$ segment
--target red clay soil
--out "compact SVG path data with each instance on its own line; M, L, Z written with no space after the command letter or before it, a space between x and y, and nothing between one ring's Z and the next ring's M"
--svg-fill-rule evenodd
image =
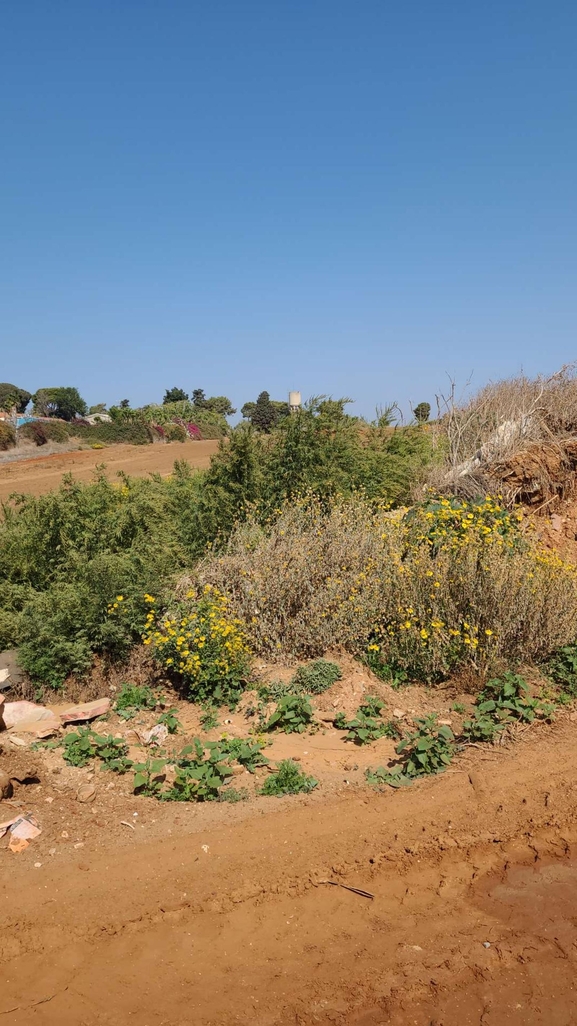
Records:
M60 805L51 781L17 790L20 802L30 794L53 826L19 856L0 850L2 986L0 990L0 1022L14 1026L234 1026L313 1026L565 1026L577 1022L575 971L577 956L577 724L567 714L553 725L537 724L508 748L469 748L446 773L398 791L341 786L306 796L256 800L236 805L166 805L147 798L112 798L105 810L100 806ZM371 899L339 885L370 891ZM14 814L3 801L0 811Z
M96 450L89 449L55 453L23 460L0 463L0 501L6 500L12 492L42 494L58 487L64 474L72 473L75 478L85 482L93 479L96 467L105 464L106 474L113 479L119 471L135 476L145 476L151 473L159 473L165 476L171 474L175 460L184 459L196 468L207 468L211 457L218 449L218 440L206 440L168 443L139 446L120 444Z

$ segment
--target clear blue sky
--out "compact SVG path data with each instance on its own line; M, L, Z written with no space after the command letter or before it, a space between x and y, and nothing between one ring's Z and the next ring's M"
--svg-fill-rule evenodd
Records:
M574 0L486 0L482 3L411 0L29 0L5 4L1 18L0 377L30 389L58 384L76 384L90 403L130 398L134 405L159 399L168 385L228 395L239 405L265 388L281 399L290 388L355 397L358 412L372 415L376 402L432 400L450 373L463 383L473 370L475 384L519 370L548 372L577 357L577 102L577 5Z

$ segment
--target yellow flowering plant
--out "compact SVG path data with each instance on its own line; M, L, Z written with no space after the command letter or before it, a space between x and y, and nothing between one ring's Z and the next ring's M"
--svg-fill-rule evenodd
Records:
M227 598L215 587L206 585L199 596L191 592L162 616L156 613L154 596L145 596L149 606L143 638L144 645L150 645L156 658L169 672L182 680L193 701L234 702L244 687L250 668L250 651L244 635L241 621L229 615Z

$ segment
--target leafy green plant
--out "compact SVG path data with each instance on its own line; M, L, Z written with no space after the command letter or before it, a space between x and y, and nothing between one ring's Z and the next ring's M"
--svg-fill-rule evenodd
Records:
M465 704L460 702L454 702L452 706L452 710L460 714L464 714L466 710Z
M158 723L167 727L169 734L173 735L177 733L179 729L182 729L182 725L177 715L178 710L175 708L171 708L162 713L159 718Z
M232 777L232 769L222 761L221 754L217 749L210 750L208 757L204 757L204 747L197 737L192 745L185 746L176 763L176 776L172 786L161 794L162 800L187 801L210 801L219 800L221 789Z
M385 702L374 696L367 696L351 720L347 720L342 712L335 717L334 726L338 729L348 731L345 741L350 741L358 745L368 744L382 737L396 738L400 737L400 729L394 721L386 722L379 718L385 706Z
M415 719L417 730L411 733L400 742L396 749L397 754L402 755L403 765L403 772L410 777L441 772L445 770L450 763L455 753L455 740L451 728L447 725L437 725L438 717L436 713Z
M477 702L477 708L481 714L490 714L496 721L501 722L513 719L532 723L541 704L539 699L531 698L528 685L522 676L508 671L500 677L489 680L479 695Z
M167 761L165 758L148 757L145 761L134 765L135 772L133 786L134 792L140 794L153 797L160 797L164 780L164 771Z
M89 728L79 728L78 730L68 733L63 740L63 758L69 765L77 767L85 767L94 756L92 740L93 731Z
M155 708L157 704L157 698L151 688L146 685L139 685L128 683L124 683L118 693L115 703L115 711L124 719L129 719L133 717L137 711L149 710Z
M546 667L547 672L553 681L568 695L573 698L577 697L577 644L571 644L558 649L549 662Z
M277 729L289 733L297 732L302 733L313 725L313 710L307 698L303 696L288 695L280 700L275 711L269 719L265 729L270 731Z
M471 718L464 721L463 728L463 737L465 741L472 743L492 742L498 733L502 731L506 726L506 721L500 721L496 719L488 712L481 712L478 708L475 709Z
M291 684L304 693L315 695L321 694L332 686L338 680L342 677L341 668L335 663L322 659L318 659L306 665L299 667L293 676Z
M111 735L103 735L93 734L94 755L101 760L105 768L113 772L124 773L128 771L132 766L132 761L127 758L128 750L128 746L122 738L115 738Z
M401 758L399 765L390 770L382 767L367 770L366 775L368 782L374 784L387 784L394 787L404 786L421 776L443 772L451 762L455 752L455 740L452 730L448 725L438 724L438 714L430 714L423 717L416 718L415 723L416 729L400 741L396 748L396 752Z
M205 707L203 712L200 718L200 722L203 730L207 732L218 727L218 711L216 707L210 705Z
M288 759L280 762L274 772L266 780L261 790L261 794L268 796L280 796L288 794L309 793L318 786L318 781L313 777L302 773L294 761Z
M246 768L250 773L254 773L257 768L267 765L269 761L262 753L264 746L262 742L247 739L223 738L216 742L207 742L206 747L211 753L215 753L216 759L230 762L237 762Z
M257 691L259 697L263 702L278 701L288 695L293 695L301 693L300 689L294 685L294 676L292 681L287 683L276 679L264 684L258 686Z
M116 738L111 735L99 735L90 728L86 727L68 733L63 740L63 758L68 764L78 767L86 766L91 759L99 758L107 770L119 773L125 773L131 768L132 762L127 758L128 746L122 738Z

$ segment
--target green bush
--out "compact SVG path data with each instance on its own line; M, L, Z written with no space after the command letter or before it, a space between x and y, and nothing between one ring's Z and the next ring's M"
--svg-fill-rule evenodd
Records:
M139 639L146 620L145 593L167 586L172 575L190 565L191 558L183 540L198 487L195 477L180 467L170 481L122 478L119 487L102 476L88 486L68 479L57 492L37 497L24 496L7 505L0 526L0 635L3 645L22 644L22 662L35 681L59 686L69 672L82 673L89 668L94 651L112 658L124 658L133 642ZM120 594L124 598L113 613L108 612Z
M0 421L0 451L4 451L15 446L16 444L16 431L10 422Z
M183 443L187 440L188 436L186 429L180 424L170 423L163 427L165 437L167 441L175 441Z
M291 684L303 692L315 695L321 694L332 686L337 680L341 679L342 675L340 668L337 664L323 659L318 659L304 666L299 667L293 676Z
M70 431L73 436L88 443L99 442L106 444L125 444L140 445L151 444L154 436L151 426L141 421L126 422L114 421L112 422L103 422L92 425L73 422L70 426Z

